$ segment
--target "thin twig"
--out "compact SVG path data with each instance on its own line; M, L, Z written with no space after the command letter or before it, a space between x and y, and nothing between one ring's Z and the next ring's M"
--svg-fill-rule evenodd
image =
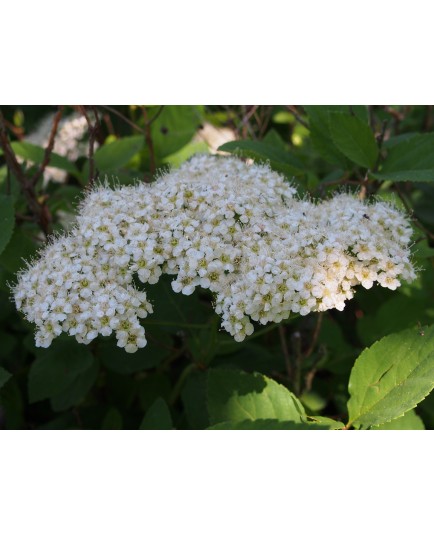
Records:
M377 172L379 165L381 161L381 151L384 140L385 135L388 122L387 120L383 120L381 132L377 140L378 148L378 155L377 160L373 169L373 172Z
M149 120L147 124L150 126L160 115L162 112L165 106L163 105L162 104L159 108L159 109L155 115L153 116L151 120Z
M283 355L284 355L285 363L288 377L291 381L293 377L293 367L290 354L289 349L286 338L286 331L284 326L280 324L278 327L279 336Z
M292 349L294 357L294 369L293 390L297 397L301 393L301 368L303 357L301 346L301 334L299 331L295 331L292 335L291 339L292 345Z
M305 387L304 392L310 392L312 388L313 381L318 370L315 362L315 365L309 370L305 376Z
M311 343L309 347L305 352L304 355L304 359L307 359L312 354L314 349L315 349L316 344L321 331L322 324L323 318L323 314L321 311L317 316L317 320L312 336Z
M309 130L309 126L300 116L295 106L291 105L286 105L287 109L292 113L297 121L303 126L307 129Z
M44 158L39 168L31 178L30 181L34 186L41 177L50 161L51 155L54 147L55 137L58 129L59 123L63 113L63 106L59 106L58 110L54 117L49 139L48 144L45 150Z
M49 234L51 217L47 206L39 202L36 195L34 185L26 176L21 166L18 162L15 154L11 147L7 133L3 115L0 109L0 145L2 148L7 167L14 175L20 186L22 192L27 202L28 207L33 215L34 220L39 226L46 236Z
M144 135L145 131L140 127L120 112L117 110L109 106L104 105L100 105L99 107L107 110L115 115L121 119L126 123L130 125L130 126Z
M148 116L146 106L142 106L144 120L145 126L145 138L146 144L149 150L150 158L150 171L152 176L154 176L156 168L155 156L154 147L153 143L151 129L150 127L152 122L148 120ZM146 173L144 177L145 182L148 182ZM152 119L154 120L157 118L155 117Z
M89 139L89 153L88 157L89 161L89 179L88 186L91 187L96 178L94 171L95 166L94 157L94 146L96 138L99 128L99 118L95 106L93 109L95 116L95 121L93 125L86 111L85 106L80 106L81 112L85 118L88 125Z

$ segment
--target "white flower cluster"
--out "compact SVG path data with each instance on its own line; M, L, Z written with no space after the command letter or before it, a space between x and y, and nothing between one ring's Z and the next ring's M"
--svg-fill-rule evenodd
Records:
M189 295L198 287L209 289L213 294L215 310L222 317L222 326L239 342L253 332L252 320L263 324L282 321L292 313L306 314L331 308L344 309L345 301L353 297L354 287L360 284L369 289L376 282L393 290L400 285L400 278L409 281L416 278L409 251L411 228L403 214L384 202L368 204L349 194L340 194L319 204L294 197L295 191L282 177L265 166L248 165L236 158L200 155L149 185L144 183L116 189L99 186L88 195L82 204L75 228L66 236L55 239L42 253L40 258L19 275L14 294L16 305L37 327L36 344L45 347L63 331L75 336L79 342L88 343L99 334L108 335L115 331L119 346L132 353L146 344L144 328L139 321L153 311L145 293L135 287L133 280L135 273L142 283L155 284L163 273L175 275L172 285L174 291Z

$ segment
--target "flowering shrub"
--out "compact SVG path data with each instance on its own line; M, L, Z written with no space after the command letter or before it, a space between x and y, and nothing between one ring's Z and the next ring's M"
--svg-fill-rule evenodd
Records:
M239 342L254 331L252 320L264 324L286 320L292 312L304 315L333 308L343 311L346 300L353 298L354 287L361 284L369 290L375 282L394 291L400 284L399 278L411 282L416 276L410 260L409 244L412 230L405 216L388 204L380 202L368 204L349 194L341 194L321 203L295 198L295 189L267 166L249 165L233 157L215 157L202 155L194 157L179 169L170 172L151 185L142 184L114 189L101 186L90 192L82 203L76 226L68 235L56 238L41 254L41 258L20 275L14 294L16 304L37 327L36 346L48 347L62 331L75 336L78 342L88 344L100 334L108 336L115 331L118 345L131 353L146 345L145 331L139 321L152 313L153 306L134 283L134 275L142 284L156 284L163 272L177 277L172 282L173 290L189 296L197 286L213 292L215 309L222 319L222 327Z
M0 110L0 428L283 429L434 429L434 263L434 142L432 106L140 106L50 107L10 107Z

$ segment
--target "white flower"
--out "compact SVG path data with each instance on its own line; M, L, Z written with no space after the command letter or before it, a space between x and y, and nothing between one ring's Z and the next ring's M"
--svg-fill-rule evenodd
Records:
M251 320L264 324L281 321L294 313L306 314L333 308L342 310L358 284L370 289L375 282L394 291L402 280L412 281L416 276L411 262L409 247L411 228L405 217L390 205L381 202L367 204L348 194L341 194L320 203L295 199L295 189L281 176L265 166L255 165L248 166L236 158L222 158L200 155L162 177L151 185L142 183L112 190L102 185L91 191L81 205L75 228L68 235L56 239L43 250L39 259L20 274L14 292L16 306L37 326L36 345L47 347L62 331L74 336L79 342L87 344L99 335L108 336L114 331L119 346L132 353L146 345L145 332L139 321L153 311L145 293L134 287L134 274L145 285L157 283L162 274L173 274L172 291L189 295L199 286L213 292L215 310L222 317L222 326L239 342L254 331Z

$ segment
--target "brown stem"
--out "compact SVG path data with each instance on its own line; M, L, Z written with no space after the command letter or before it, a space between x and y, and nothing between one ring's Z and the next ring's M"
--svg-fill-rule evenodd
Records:
M148 120L148 115L147 111L146 106L142 107L145 126L145 138L146 144L149 150L150 158L150 170L152 177L155 173L156 168L154 147L152 137L151 128L151 124L161 112L161 109L151 121ZM147 182L147 174L145 174L144 180Z
M104 105L100 105L99 107L107 110L121 119L126 123L136 130L145 135L145 131L124 115L122 113L115 109L109 106Z
M54 146L55 138L58 129L59 123L63 113L63 106L59 106L58 110L54 117L49 139L48 144L45 150L44 158L39 168L31 178L30 181L33 185L37 185L36 184L43 174L46 168L49 163Z
M294 379L293 384L294 394L299 397L301 390L301 371L303 356L301 349L301 332L297 331L293 333L291 339L293 351L295 367L294 368Z
M293 376L293 368L290 354L286 338L286 331L284 325L279 325L278 329L281 346L283 355L284 355L287 373L289 379L292 380Z
M27 202L28 207L33 215L33 219L39 226L46 236L49 234L51 217L47 206L39 202L37 198L32 180L27 177L17 160L9 141L2 112L0 110L0 145L2 148L7 167L14 175L20 186L22 192Z
M317 316L317 320L312 336L311 344L304 354L304 359L307 359L312 353L315 347L321 330L323 318L323 314L321 311Z
M290 105L286 105L287 109L293 114L297 122L298 122L307 129L309 130L309 126L300 116L296 107L297 106Z
M89 153L88 157L89 161L89 179L88 186L91 187L94 182L96 177L95 175L94 146L99 129L99 119L97 111L95 105L93 108L95 119L94 125L91 121L86 111L85 106L79 106L81 112L85 118L88 125L89 139Z

